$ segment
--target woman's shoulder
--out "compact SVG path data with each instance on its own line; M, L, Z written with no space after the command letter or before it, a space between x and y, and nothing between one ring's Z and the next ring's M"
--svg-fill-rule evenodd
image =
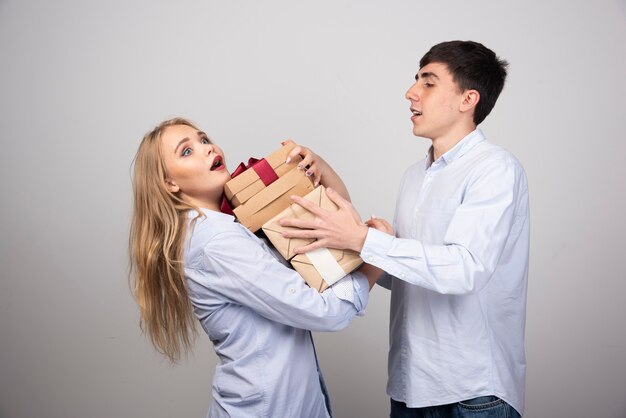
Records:
M236 236L245 235L245 229L236 220L232 215L230 215L210 210L201 210L201 212L191 211L188 214L188 227L187 234L188 244L197 245L203 245L224 235L231 236Z
M239 250L243 250L242 245L252 245L257 240L255 236L239 223L235 219L232 215L228 215L223 213L209 210L203 210L199 213L194 211L190 212L188 220L189 224L187 239L186 256L188 261L200 255L208 249L223 251ZM234 246L238 248L230 248Z

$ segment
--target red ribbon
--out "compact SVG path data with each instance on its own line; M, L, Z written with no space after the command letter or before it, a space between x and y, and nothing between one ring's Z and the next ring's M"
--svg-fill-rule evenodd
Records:
M279 178L278 176L266 159L257 159L250 157L247 165L242 162L236 168L231 175L231 178L234 178L245 171L251 168L255 171L265 186L268 186ZM232 207L224 195L223 197L221 207L221 212L235 216Z

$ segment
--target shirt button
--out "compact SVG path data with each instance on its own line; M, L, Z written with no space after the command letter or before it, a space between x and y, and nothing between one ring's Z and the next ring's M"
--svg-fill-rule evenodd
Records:
M292 295L293 294L295 293L295 289L294 288L290 288L289 291Z
M406 347L403 347L402 349L402 353L405 354L407 354L408 351Z
M370 263L371 262L374 260L374 257L372 256L368 256L367 259Z

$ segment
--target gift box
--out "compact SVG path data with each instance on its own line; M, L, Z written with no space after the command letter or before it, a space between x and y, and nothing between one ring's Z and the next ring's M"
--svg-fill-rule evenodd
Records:
M287 165L286 160L289 153L295 146L293 143L287 143L279 149L261 160L250 159L248 165L240 164L234 171L232 175L233 178L225 184L224 189L225 196L233 208L235 208L246 202L266 187L288 172L296 168L297 164L303 159L298 155Z
M249 199L237 207L233 209L234 214L241 224L248 228L250 231L255 232L261 228L263 224L289 206L291 202L291 195L296 195L303 196L313 190L313 185L311 181L302 170L292 169Z
M349 250L341 250L321 248L303 254L299 254L291 259L291 263L294 268L305 280L309 286L321 292L360 266L363 262L356 252Z
M285 162L290 151L294 148L294 144L289 143L262 160L250 159L248 166L240 165L233 174L233 178L225 184L224 193L231 210L238 220L252 232L258 231L265 222L289 206L291 202L291 195L304 196L314 188L312 183L303 170L297 170L297 164L303 159L299 156L292 159L289 164Z
M362 264L362 260L356 252L349 250L323 249L317 249L308 253L296 255L292 252L294 248L305 246L313 241L312 239L286 238L282 237L282 232L290 228L281 226L278 221L283 218L295 218L307 220L313 220L315 216L297 204L291 204L290 206L265 223L262 228L267 237L286 260L290 260L292 265L303 277L309 286L321 292ZM323 186L319 186L303 197L328 210L338 210L338 208L328 197Z

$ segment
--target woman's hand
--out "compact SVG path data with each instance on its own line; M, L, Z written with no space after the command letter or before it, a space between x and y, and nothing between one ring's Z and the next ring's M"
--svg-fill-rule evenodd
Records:
M320 183L326 163L316 154L308 148L297 144L292 140L290 139L282 142L282 146L289 143L295 145L288 155L286 163L288 163L297 156L302 156L302 161L298 164L297 169L306 171L306 176L311 178L311 179L315 187Z
M368 226L390 235L395 236L395 232L391 224L387 221L381 218L376 218L373 214L372 217L364 223Z
M290 139L282 142L283 145L290 143L295 145L287 157L287 163L299 155L303 159L298 165L298 169L303 170L313 183L315 187L320 184L328 188L332 188L344 198L350 201L350 197L347 188L339 176L325 160L310 149L301 145L296 144L293 140Z

